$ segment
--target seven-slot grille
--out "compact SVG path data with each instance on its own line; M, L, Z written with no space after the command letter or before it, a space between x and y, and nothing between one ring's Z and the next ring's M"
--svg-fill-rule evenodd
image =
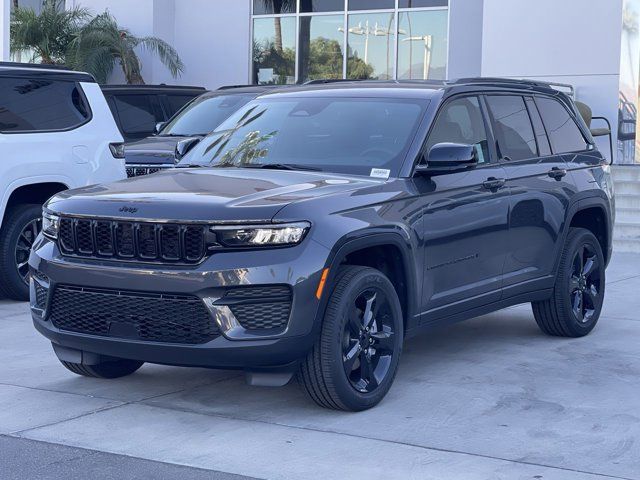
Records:
M127 260L152 261L182 263L197 263L205 256L206 250L205 245L206 225L195 225L165 224L149 222L135 222L112 220L85 219L61 217L58 245L63 254L93 258L107 258Z
M178 295L104 289L85 288L65 285L59 285L54 288L51 302L49 318L56 327L62 330L93 335L148 341L189 344L199 344L207 342L219 336L220 331L202 301L198 297L189 295Z
M128 178L146 175L155 173L159 171L168 168L172 168L169 166L127 166L126 169L127 176Z

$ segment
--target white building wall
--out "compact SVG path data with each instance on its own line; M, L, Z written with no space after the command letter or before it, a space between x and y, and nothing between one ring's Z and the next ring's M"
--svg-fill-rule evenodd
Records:
M211 89L230 84L246 84L249 80L250 44L251 33L250 28L250 0L177 0L175 12L175 41L174 45L186 66L184 74L179 83L206 87Z
M622 26L622 0L516 0L484 0L481 75L488 76L537 79L574 85L577 99L590 105L595 116L605 116L611 121L615 139L617 132L617 104L619 85L620 42ZM603 152L608 152L608 140L604 137L597 140Z

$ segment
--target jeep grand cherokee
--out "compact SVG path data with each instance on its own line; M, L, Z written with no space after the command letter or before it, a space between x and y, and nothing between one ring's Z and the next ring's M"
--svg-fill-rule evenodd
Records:
M188 153L177 168L154 175L59 193L44 208L43 231L31 253L31 305L35 327L50 340L61 363L75 374L106 378L120 377L135 372L144 362L244 370L251 384L282 385L295 374L314 402L333 409L362 410L376 405L393 383L405 339L435 326L463 320L516 304L532 302L534 317L544 334L568 337L586 336L598 322L605 290L605 268L611 255L612 193L608 166L570 98L546 84L520 81L472 79L454 82L358 82L303 86L264 94L236 112Z

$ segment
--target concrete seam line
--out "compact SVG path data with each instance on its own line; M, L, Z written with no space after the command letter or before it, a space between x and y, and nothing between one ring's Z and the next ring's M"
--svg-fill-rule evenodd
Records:
M244 418L220 414L199 412L184 408L161 406L139 402L130 402L133 404L138 404L155 408L168 410L239 421L250 423L257 423L320 433L340 435L348 437L394 444L406 446L420 449L447 453L464 455L481 458L537 467L541 467L564 471L591 475L620 480L639 480L631 477L624 477L578 469L512 459L470 452L421 445L408 442L397 441L373 437L368 437L351 433L332 430L322 430L320 429L254 419L244 419Z

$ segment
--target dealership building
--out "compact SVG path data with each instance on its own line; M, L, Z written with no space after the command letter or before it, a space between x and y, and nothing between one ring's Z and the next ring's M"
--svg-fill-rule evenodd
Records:
M107 9L120 24L139 36L152 35L162 38L175 47L186 67L180 79L173 79L159 61L142 52L143 76L147 83L178 83L216 88L222 85L256 83L288 84L321 78L417 79L436 80L479 76L533 79L569 85L574 98L590 105L594 115L606 117L612 125L614 164L640 164L635 138L640 52L638 40L640 0L405 0L66 0L66 7L83 6L98 14ZM9 58L8 37L10 10L16 0L0 0L0 45L4 59ZM629 186L630 206L640 206L639 168L628 175L637 184ZM599 147L609 156L610 146L608 137L598 137ZM19 5L40 8L41 0L18 0ZM116 69L112 82L123 82ZM640 246L640 220L637 234ZM622 183L631 181L621 176Z

